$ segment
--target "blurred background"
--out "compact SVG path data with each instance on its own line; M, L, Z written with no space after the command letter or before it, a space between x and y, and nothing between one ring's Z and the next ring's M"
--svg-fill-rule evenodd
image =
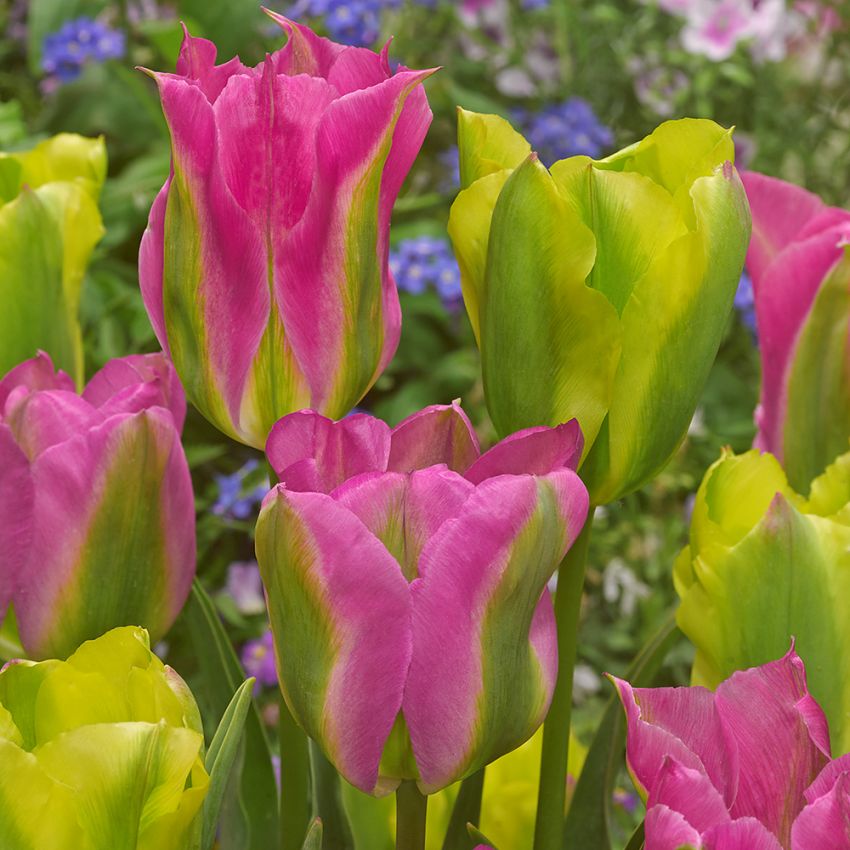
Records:
M390 260L401 294L405 324L396 360L360 407L394 423L420 407L461 397L486 443L493 435L483 405L477 354L461 301L459 272L444 230L458 181L455 107L501 114L525 134L546 164L577 153L600 158L646 135L662 120L684 116L709 117L735 129L737 165L798 182L836 206L850 204L850 10L846 2L809 0L452 0L267 0L269 7L305 22L338 42L375 47L392 37L392 61L416 68L443 66L426 84L435 122L396 207ZM139 241L155 194L169 171L169 139L153 83L134 66L173 71L182 35L179 22L218 45L221 62L237 53L250 64L284 43L280 29L259 12L257 0L0 0L0 150L19 150L61 130L106 137L110 173L100 202L106 231L88 271L82 302L87 375L113 357L158 347L139 296L136 266ZM650 486L599 513L591 549L576 688L576 733L586 740L609 693L600 672L621 673L673 603L671 564L686 538L690 499L704 472L725 444L742 451L750 446L758 387L758 355L750 283L744 274L727 335L686 441L670 466ZM270 723L276 709L274 668L250 537L267 481L260 455L226 440L196 415L189 419L185 439L198 498L200 575L228 622L249 673L259 677ZM683 642L669 657L663 678L679 684L688 680L689 650ZM192 664L179 624L165 650L178 669L191 671ZM621 804L625 822L635 801L625 792Z

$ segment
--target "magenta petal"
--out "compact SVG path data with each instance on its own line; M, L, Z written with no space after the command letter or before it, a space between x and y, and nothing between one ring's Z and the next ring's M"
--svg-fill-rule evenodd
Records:
M645 822L645 850L679 850L684 847L696 850L702 850L703 846L699 833L691 826L681 814L663 805L657 805L648 810Z
M169 353L163 303L164 232L167 201L173 174L166 181L156 196L152 205L146 227L142 237L139 249L139 283L143 302L157 339L164 352Z
M4 417L8 399L14 393L17 400L23 391L52 390L59 390L73 392L75 388L73 380L64 372L55 370L51 358L45 352L41 351L34 357L21 363L9 371L0 381L0 421Z
M791 850L850 850L850 772L841 772L829 791L812 802L803 809L794 822L791 833Z
M724 727L737 743L739 766L738 790L731 811L733 817L756 817L787 846L792 822L802 808L805 791L828 761L829 746L825 718L808 693L803 663L792 649L784 658L761 666L737 673L719 685L714 699Z
M19 576L26 562L32 535L33 487L30 475L30 463L17 445L9 428L0 422L0 620L1 624Z
M390 430L383 421L365 414L356 414L335 422L311 410L304 410L283 417L273 426L266 445L266 455L276 474L289 490L304 491L311 490L328 493L348 478L367 472L386 470L390 449Z
M488 478L504 474L532 474L543 475L560 468L576 469L582 453L583 437L577 420L572 420L553 428L540 426L522 430L511 435L499 442L477 460L466 472L466 478L476 484Z
M257 554L269 601L282 687L297 720L322 744L343 776L360 789L372 794L378 786L381 754L399 710L411 652L410 619L410 589L394 559L355 515L325 494L288 492L281 484L266 497L258 526Z
M330 494L334 499L360 518L367 528L381 540L400 565L406 577L411 580L417 576L419 556L426 544L446 520L455 516L475 488L457 473L441 467L433 467L408 474L394 473L379 473L365 474L348 480Z
M408 472L412 470L445 463L449 469L463 473L476 461L480 453L479 443L471 423L458 403L447 405L433 405L411 415L393 429L388 467L390 471Z
M334 63L347 48L326 38L320 37L308 27L266 8L262 8L264 12L287 33L288 39L287 44L271 56L277 73L289 75L305 75L327 79Z
M177 74L193 81L211 103L215 102L232 75L239 74L250 74L251 70L245 67L237 56L218 66L215 65L217 50L215 44L207 39L192 37L184 25L184 36L176 66Z
M6 422L20 447L31 461L48 448L67 439L73 435L103 421L103 414L88 402L73 392L57 390L47 390L24 395L17 404L13 404L14 394L7 403Z
M735 820L729 823L717 826L707 831L703 836L703 847L707 850L784 850L778 840L755 818L748 817Z
M829 792L843 774L850 774L850 754L846 754L829 762L823 769L805 792L805 798L808 803L812 803Z
M793 184L757 173L744 171L740 173L751 209L753 225L751 242L748 251L746 264L757 289L760 285L763 274L778 254L789 244L799 238L800 233L810 220L824 211L826 207L817 196Z
M101 410L104 416L122 412L136 412L149 406L160 406L170 410L178 431L182 431L186 413L186 398L178 377L171 363L165 355L156 353L128 356L111 360L91 378L82 395L83 399ZM140 395L139 391L144 388L144 392Z
M627 724L627 760L630 772L638 785L651 797L666 757L671 757L683 767L704 772L728 806L734 801L736 791L737 757L735 742L726 735L711 692L701 687L633 689L629 683L612 677L626 712Z
M701 833L714 826L731 820L728 809L721 795L703 771L685 767L672 758L666 757L663 762L647 801L648 810L657 805L663 805L683 815L689 824Z

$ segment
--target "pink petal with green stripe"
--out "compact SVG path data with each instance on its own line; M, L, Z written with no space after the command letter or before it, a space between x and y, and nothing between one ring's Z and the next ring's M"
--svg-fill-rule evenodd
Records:
M290 490L329 493L349 478L367 472L386 470L390 451L390 430L382 420L365 414L356 414L336 422L311 410L303 410L284 417L276 423L269 436L266 448L267 458L279 479Z
M480 456L479 442L470 421L458 402L454 402L450 405L435 405L412 414L393 429L388 469L393 471L406 472L443 463L450 469L463 474Z
M587 492L574 472L564 469L540 478L529 476L498 476L479 485L454 519L444 523L422 552L419 562L419 579L413 583L413 658L402 705L420 775L420 788L429 793L447 785L523 743L543 720L551 699L556 666L554 616L537 614L539 605L552 606L545 585L585 521L588 507ZM539 657L537 648L546 647L547 657ZM537 626L534 644L530 638L535 620Z
M26 560L32 535L33 486L30 476L30 467L28 459L18 446L9 428L0 422L0 624L3 619L15 585Z
M266 497L257 527L257 555L268 597L281 686L293 715L311 736L319 741L346 780L367 793L389 791L399 782L396 777L379 777L380 757L399 710L412 649L410 588L393 556L354 514L325 494L289 492L279 485Z
M32 543L26 568L22 569L14 600L21 640L32 657L65 657L83 641L97 636L113 627L133 623L149 629L154 640L162 636L175 619L187 597L195 569L194 507L189 472L171 414L160 407L138 413L118 415L43 451L31 465L35 492Z

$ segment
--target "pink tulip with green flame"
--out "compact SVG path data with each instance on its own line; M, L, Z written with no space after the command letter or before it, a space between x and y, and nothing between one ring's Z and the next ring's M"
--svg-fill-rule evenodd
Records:
M625 709L628 724L627 763L635 783L647 802L645 850L850 850L850 754L831 760L827 718L807 689L804 663L792 648L783 658L733 675L712 692L702 687L634 689L625 681L613 679Z
M42 353L12 369L0 382L0 620L11 602L22 644L31 658L66 657L81 643L117 626L131 624L146 627L157 640L168 630L186 600L195 570L194 506L191 479L179 437L186 411L185 396L172 366L162 354L134 355L108 362L78 396L72 380L63 371L55 372L50 357Z
M850 212L826 206L818 197L792 184L752 172L741 175L752 211L753 231L746 262L752 277L762 366L761 400L756 416L758 428L756 447L772 452L783 463L793 487L803 493L834 459L847 451L850 438L850 258L846 249L850 242Z
M282 692L294 717L323 748L346 780L369 794L388 794L403 780L416 780L423 793L435 792L526 741L542 721L550 704L557 666L556 630L548 580L584 524L588 510L588 492L574 471L584 444L576 420L555 428L537 427L513 434L482 455L471 425L459 405L428 407L391 429L379 419L357 414L335 423L310 410L288 415L274 426L266 453L281 482L265 499L257 527L257 554L268 600Z
M337 418L347 413L382 374L398 345L401 318L396 288L388 263L390 217L397 194L424 140L432 116L421 83L433 71L391 70L387 53L336 44L277 14L267 12L288 34L288 43L253 69L235 58L217 66L214 44L186 33L175 73L154 73L172 142L172 172L155 201L140 249L139 266L142 295L158 339L171 356L190 399L213 424L236 439L261 449L274 422L285 414L310 406Z

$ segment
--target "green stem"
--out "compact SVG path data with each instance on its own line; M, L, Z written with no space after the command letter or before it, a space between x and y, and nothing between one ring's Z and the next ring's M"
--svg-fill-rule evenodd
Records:
M443 845L441 850L466 850L469 846L469 836L467 828L468 822L478 826L480 822L481 807L486 768L482 768L463 780L455 802Z
M320 819L323 827L322 836L322 850L354 850L354 841L350 825L342 798L339 774L325 756L317 743L310 738L309 745L312 785L312 816Z
M424 850L425 846L427 802L427 797L422 795L414 781L406 780L401 783L396 793L397 820L396 833L396 850Z
M587 553L592 524L592 508L584 527L560 566L554 604L558 631L558 672L553 699L544 727L538 804L533 850L560 850L562 844L565 810L573 679L577 648L578 629Z
M283 699L280 700L280 715L278 724L281 768L280 795L280 850L300 850L311 821L310 786L310 766L307 736L294 721Z

